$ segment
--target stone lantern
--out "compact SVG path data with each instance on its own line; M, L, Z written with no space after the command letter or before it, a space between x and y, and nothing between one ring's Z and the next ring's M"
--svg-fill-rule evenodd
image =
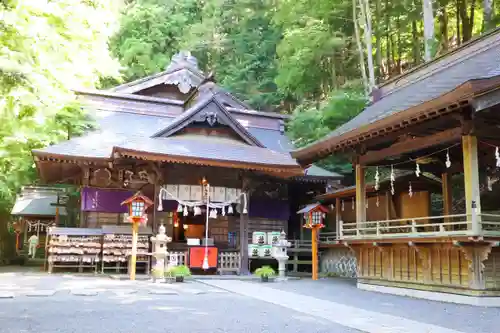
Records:
M287 252L287 248L291 246L291 244L286 238L286 234L283 230L280 234L278 242L273 244L273 256L278 262L278 267L279 275L276 281L286 281L286 264L289 258Z
M165 265L165 259L168 255L167 247L167 243L173 239L166 235L166 229L163 224L159 228L159 233L155 236L151 237L152 246L153 252L152 250L152 255L155 259L154 271L153 275L153 279L155 282L156 278L157 272L161 272L161 276L163 280L164 275Z

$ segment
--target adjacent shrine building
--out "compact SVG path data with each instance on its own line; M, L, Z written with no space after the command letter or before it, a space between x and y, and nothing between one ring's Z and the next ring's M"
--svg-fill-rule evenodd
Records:
M483 296L500 296L500 204L497 199L500 191L498 186L500 159L500 32L498 29L449 53L385 83L373 92L373 102L359 115L324 138L292 154L304 167L331 154L343 154L352 158L356 181L354 194L355 218L352 222L339 220L337 240L354 252L357 259L358 288L449 301L463 302L471 304L500 304L500 299ZM441 180L441 195L430 203L434 208L432 215L427 206L420 211L411 210L420 206L414 198L407 198L405 214L380 216L367 214L367 201L371 206L380 181L388 181L390 190L394 183L396 170L410 170L414 176L407 180L407 192L427 172ZM373 182L373 188L367 188L367 173Z

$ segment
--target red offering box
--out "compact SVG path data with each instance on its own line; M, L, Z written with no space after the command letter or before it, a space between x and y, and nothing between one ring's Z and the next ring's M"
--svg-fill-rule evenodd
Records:
M189 247L189 268L202 268L204 258L205 254L205 247ZM216 247L208 247L208 260L209 268L217 268L218 250Z

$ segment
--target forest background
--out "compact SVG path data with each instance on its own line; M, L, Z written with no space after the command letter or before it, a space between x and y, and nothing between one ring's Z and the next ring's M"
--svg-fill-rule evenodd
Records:
M76 102L71 88L104 88L146 76L164 70L173 55L180 50L189 50L198 58L201 70L214 72L218 83L258 110L280 112L293 115L286 131L297 147L313 142L358 114L369 101L370 93L378 84L455 48L479 34L492 30L500 24L500 4L489 0L147 0L0 0L0 222L7 220L16 195L23 185L37 183L37 176L30 149L43 147L81 133L94 125ZM322 163L325 168L340 172L350 172L350 165L340 159L329 158ZM0 240L6 228L0 223Z

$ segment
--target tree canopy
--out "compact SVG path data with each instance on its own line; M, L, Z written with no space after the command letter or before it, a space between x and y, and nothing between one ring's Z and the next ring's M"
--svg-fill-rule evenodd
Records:
M0 200L6 210L20 186L35 181L35 173L30 151L76 134L90 125L70 89L77 87L106 87L119 81L128 81L164 70L173 54L183 49L191 50L197 57L203 70L215 72L218 83L255 108L261 110L292 114L287 132L296 146L302 146L318 139L359 113L366 104L369 91L382 82L466 42L476 35L498 26L500 22L500 8L491 0L433 0L311 0L272 1L268 0L128 0L124 2L113 0L8 0L0 2L0 122ZM328 160L323 166L338 171L348 171L349 165L339 160Z
M111 49L124 67L124 80L127 81L163 70L173 54L182 49L189 50L196 55L205 71L213 71L220 84L256 109L293 114L293 118L288 127L288 134L298 147L319 138L354 116L362 110L368 99L368 93L378 84L470 40L474 36L495 27L500 23L499 6L495 8L492 0L479 1L473 0L406 0L402 1L382 0L293 0L285 1L257 0L176 0L167 2L158 0L131 0L122 14L120 31L111 41ZM338 171L344 171L350 167L344 163L327 161L323 166Z
M0 179L0 215L4 215L10 208L16 193L22 185L29 184L37 180L31 150L42 147L77 134L90 125L83 112L77 104L71 89L81 87L94 87L101 77L118 76L120 67L119 63L111 57L108 48L108 40L116 28L118 12L116 6L119 2L111 0L60 0L54 1L40 0L0 1L0 96Z

